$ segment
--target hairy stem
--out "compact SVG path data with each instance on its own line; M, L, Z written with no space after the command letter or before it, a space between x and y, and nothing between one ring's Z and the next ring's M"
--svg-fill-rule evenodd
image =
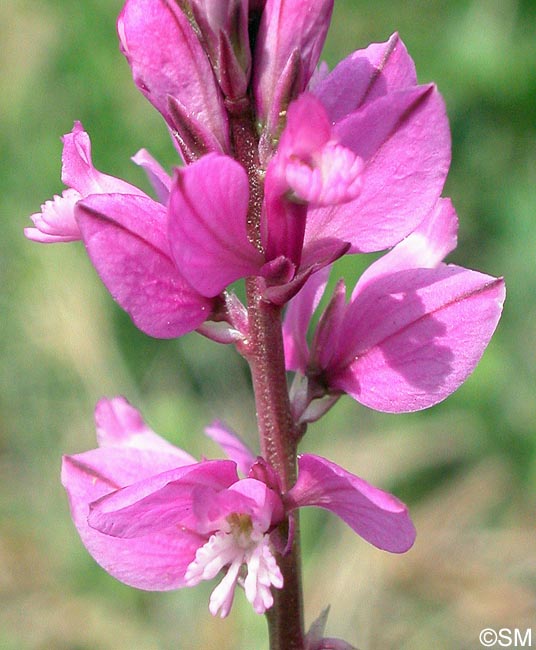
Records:
M286 378L281 323L281 308L263 298L265 286L264 279L259 277L250 277L246 282L248 313L248 340L241 350L250 366L255 399L261 450L263 456L277 472L283 492L289 491L296 479L296 432L291 410ZM300 550L299 543L299 524L296 516L292 548L288 553L277 558L284 580L284 587L280 590L274 590L274 604L267 614L271 650L303 650L304 645ZM262 252L260 224L263 195L262 172L259 165L257 144L258 140L253 120L246 112L231 119L231 127L236 158L242 163L248 173L250 192L248 219L248 235L252 243ZM279 531L284 540L288 535L288 524L284 523Z

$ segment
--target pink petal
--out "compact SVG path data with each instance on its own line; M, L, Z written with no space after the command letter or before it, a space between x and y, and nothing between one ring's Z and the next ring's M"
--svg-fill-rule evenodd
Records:
M74 215L74 209L77 202L82 197L77 191L70 188L64 191L61 196L56 196L51 200L45 202L41 207L41 213L34 214L30 217L34 224L35 228L27 228L23 231L28 239L42 243L49 243L68 242L80 240L81 236L79 228Z
M196 531L208 534L221 527L223 521L227 516L235 513L249 515L260 531L265 532L273 525L279 523L284 517L284 509L279 495L269 488L262 482L253 478L246 478L235 481L228 489L221 489L217 492L210 486L203 486L193 492L193 511L196 521Z
M100 447L116 446L150 450L168 455L171 454L174 458L174 467L193 464L197 462L195 458L158 435L146 425L140 413L123 397L117 397L110 399L103 398L99 401L95 410L95 418L98 443Z
M335 143L328 143L314 157L314 163L312 167L308 162L296 160L289 161L285 170L287 182L297 197L306 202L318 206L325 206L341 204L353 199L360 193L362 185L361 173L363 166L361 159L348 149Z
M214 154L210 154L184 169L178 170L170 198L169 215L169 239L172 253L181 272L194 288L205 296L216 296L230 283L240 278L257 273L264 263L264 258L248 240L246 227L249 192L247 175L243 167L231 158Z
M405 505L393 496L375 487L324 458L304 453L298 457L298 480L287 496L291 507L316 506L329 510L340 517L357 533L367 541L380 549L395 553L405 552L413 545L416 533Z
M365 49L356 51L339 63L332 72L316 85L313 92L322 102L328 112L331 121L335 123L356 110L365 103L392 92L416 85L417 81L414 64L399 36L395 32L386 43L371 44Z
M62 156L62 182L67 186L74 189L83 197L93 194L102 193L117 193L146 196L142 190L120 179L99 172L93 165L91 155L91 144L89 136L84 130L80 122L75 122L71 133L64 135L62 139L64 145Z
M330 267L325 267L310 277L299 292L289 303L286 310L283 325L283 338L285 357L286 370L299 371L304 375L309 361L309 350L307 342L307 333L310 320L322 297L329 277Z
M429 407L444 399L460 386L475 368L498 323L505 294L504 284L502 280L454 266L442 266L436 269L412 269L384 276L370 283L352 300L341 328L341 339L344 343L329 379L330 386L346 392L365 405L385 412L409 412Z
M142 92L164 117L170 126L175 126L169 110L168 96L178 100L188 114L194 117L212 137L214 149L226 151L229 147L227 120L222 98L209 61L198 38L184 13L175 3L164 0L128 0L118 19L117 27L122 49L131 67L134 80Z
M62 182L69 187L63 192L61 197L56 196L50 201L46 201L41 208L41 212L30 216L36 228L25 228L25 234L28 239L42 243L52 243L76 241L81 239L80 231L75 216L75 206L80 199L94 193L121 193L144 196L144 192L120 179L99 172L93 165L91 157L91 144L88 134L84 131L80 122L75 122L71 133L64 135L62 139L64 144L62 155Z
M268 167L265 180L265 201L261 221L262 242L267 260L273 260L279 257L288 258L297 268L300 264L303 245L303 241L306 224L307 205L303 203L289 200L286 195L290 189L287 181L281 173L284 169L275 165Z
M352 243L351 252L370 252L384 249L395 244L412 231L423 221L435 204L442 190L450 162L450 134L443 101L433 86L421 86L410 90L392 93L367 104L340 122L335 128L341 143L363 159L365 165L361 175L362 189L357 199L338 206L308 211L305 243L321 237L331 237Z
M390 251L369 266L361 276L353 292L353 296L364 289L365 285L380 276L412 268L432 268L439 265L450 251L455 249L457 242L458 219L450 199L440 198L434 208L416 230L398 244Z
M224 424L223 422L217 420L205 428L205 434L220 446L229 459L233 460L242 474L247 475L256 459L255 455L243 441L238 434Z
M332 359L340 347L345 345L345 341L341 339L341 328L346 312L346 287L343 279L339 279L335 287L329 302L318 323L313 339L312 348L314 352L312 366L316 365L321 368L329 368L332 362Z
M144 169L156 193L158 201L164 205L167 205L169 197L171 185L171 178L158 162L152 157L146 149L140 149L131 160Z
M181 467L149 477L110 493L91 503L88 522L91 527L106 535L128 539L136 537L142 537L172 527L177 530L181 527L191 528L195 522L192 518L193 496L197 488L209 488L213 490L220 490L230 485L237 480L236 465L232 461L216 460Z
M272 526L282 521L285 514L283 504L279 495L269 488L262 482L253 478L245 478L236 482L229 488L228 492L233 492L251 500L254 504L253 509L251 514L253 521L259 525L260 530L266 531Z
M131 482L151 476L153 472L171 468L176 460L173 455L165 455L146 450L106 448L95 450L74 456L64 456L62 468L62 482L68 494L72 516L83 543L89 552L100 565L115 578L133 587L150 590L168 590L185 586L184 575L189 564L194 559L196 550L206 540L193 533L179 529L151 534L141 538L125 540L104 535L88 526L89 503Z
M323 148L330 139L332 129L330 120L322 103L313 94L305 92L289 105L287 113L287 121L278 145L278 156L286 157L295 156L302 158L306 158L314 152Z
M168 338L180 336L199 327L211 314L211 302L194 291L177 270L169 253L166 234L166 210L164 206L146 197L111 194L92 196L77 205L78 220L88 253L102 280L114 298L131 316L135 324L145 333L158 338Z

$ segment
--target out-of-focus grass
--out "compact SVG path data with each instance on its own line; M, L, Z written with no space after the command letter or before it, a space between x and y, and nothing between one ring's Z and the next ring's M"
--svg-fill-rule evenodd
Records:
M122 2L115 0L87 0L83 2L20 0L0 6L0 93L1 200L4 236L0 239L2 321L0 391L0 647L7 650L149 650L264 647L264 622L249 611L239 594L234 612L226 621L214 620L205 611L210 585L171 594L145 594L118 584L95 565L82 547L71 524L59 480L60 455L94 447L92 408L100 395L124 394L142 409L151 426L194 453L216 455L216 449L199 434L213 417L224 417L254 443L254 411L244 367L231 351L192 335L177 342L152 341L137 332L100 285L80 245L42 247L25 241L21 230L41 202L60 191L60 137L79 118L92 136L96 166L140 185L146 180L128 158L144 145L170 168L177 161L161 119L136 91L117 46L114 23ZM332 65L348 52L399 30L415 60L421 81L436 80L445 98L453 130L453 164L447 187L460 215L460 244L451 261L507 277L508 298L502 323L479 368L460 391L434 410L419 414L395 417L373 413L346 399L311 429L303 448L322 453L369 480L395 492L409 503L420 534L415 548L405 556L390 557L368 546L333 519L310 510L303 514L307 622L329 603L333 605L327 629L366 650L474 649L480 627L525 627L534 622L535 574L534 513L536 486L535 392L536 110L536 7L527 0L356 2L337 2L325 56Z

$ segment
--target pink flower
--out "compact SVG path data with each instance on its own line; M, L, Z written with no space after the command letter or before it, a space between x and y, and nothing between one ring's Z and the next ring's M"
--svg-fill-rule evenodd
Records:
M362 404L381 411L404 412L426 408L444 399L459 387L476 366L498 323L505 295L504 280L440 262L456 245L457 217L448 199L440 199L425 221L408 237L367 269L354 288L349 303L345 302L345 284L340 282L319 321L310 349L306 339L307 325L321 298L327 279L327 272L315 275L289 305L284 326L285 351L287 368L308 377L307 385L295 394L295 407L303 419L316 418L314 405L308 415L306 411L313 399L329 394L347 393Z
M88 135L84 130L80 122L75 122L72 132L63 136L62 171L61 180L69 188L43 205L41 212L30 216L36 227L25 229L25 235L29 239L43 243L67 242L81 239L80 231L75 216L75 207L77 202L91 194L117 193L138 196L147 196L141 190L120 179L99 172L93 165L91 157L91 143Z
M297 483L287 494L280 494L274 474L262 459L257 459L234 434L216 422L208 433L221 444L232 460L204 460L199 462L161 438L147 427L138 412L122 398L100 401L95 412L99 448L76 455L63 457L62 480L69 496L72 516L84 545L99 564L114 577L134 587L150 590L167 590L192 586L221 574L221 580L212 593L209 606L211 613L226 616L231 609L235 587L240 584L256 612L264 613L273 603L272 588L281 588L283 580L278 565L278 558L285 545L276 528L298 507L315 506L332 511L365 539L379 548L398 553L406 551L414 542L415 532L405 506L393 497L323 458L306 454L299 457ZM236 469L247 472L246 478L240 478Z

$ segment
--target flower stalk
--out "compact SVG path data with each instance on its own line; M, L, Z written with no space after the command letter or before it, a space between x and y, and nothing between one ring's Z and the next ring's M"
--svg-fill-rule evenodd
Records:
M258 277L250 277L246 281L248 320L248 339L242 346L242 353L249 363L255 400L261 455L276 472L280 482L281 492L286 493L296 481L297 436L295 423L292 415L287 383L282 332L282 308L264 299L265 281ZM277 560L286 586L283 590L274 590L274 605L267 613L270 644L270 650L301 650L303 646L303 605L298 517L295 512L293 523L292 544L285 554L280 554ZM262 251L260 224L263 196L262 171L258 162L255 127L246 110L231 121L231 135L237 159L247 171L250 191L247 221L249 241L258 249ZM289 529L287 522L282 522L279 533L282 539L288 539Z

